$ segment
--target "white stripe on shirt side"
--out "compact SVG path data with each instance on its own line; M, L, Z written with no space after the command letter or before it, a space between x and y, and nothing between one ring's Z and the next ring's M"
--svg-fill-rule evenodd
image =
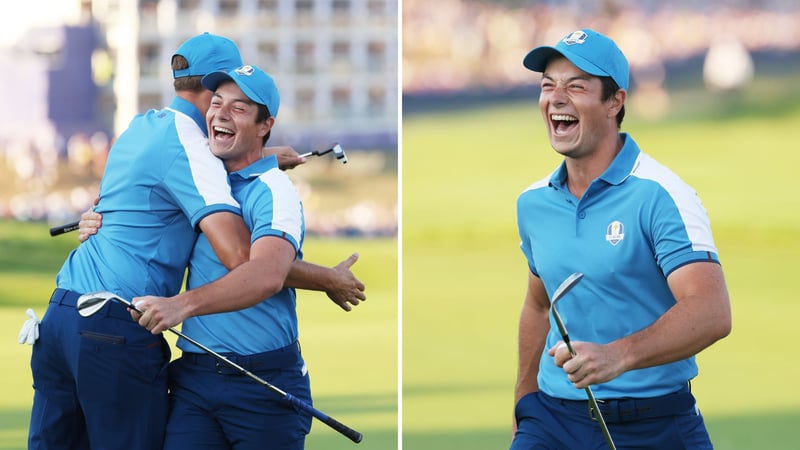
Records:
M289 177L277 168L273 168L262 174L258 179L263 183L268 186L272 193L273 209L273 217L272 228L289 234L299 245L302 241L303 226L302 221L303 215L301 201L295 187Z
M194 121L182 112L167 108L175 114L175 126L179 140L184 148L188 161L194 185L203 198L206 205L227 204L238 208L239 204L232 196L227 179L227 174L223 162L212 153L208 144L208 139Z
M690 241L691 241L693 250L698 251L717 252L711 231L709 218L696 191L673 172L648 155L641 152L630 175L643 179L654 181L663 187L676 204Z

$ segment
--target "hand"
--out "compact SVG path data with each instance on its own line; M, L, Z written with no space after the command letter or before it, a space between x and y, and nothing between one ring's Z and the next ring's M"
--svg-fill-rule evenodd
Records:
M171 298L151 296L134 297L132 303L140 312L130 309L131 316L140 326L144 327L153 334L158 334L181 323L186 317L183 312L179 302Z
M350 269L359 257L358 253L354 253L348 258L332 268L334 275L333 283L328 287L325 292L330 299L344 310L348 312L352 310L352 306L358 305L362 301L366 301L365 286L361 281L357 279Z
M277 146L275 147L266 147L262 149L262 157L270 155L274 155L277 157L279 168L284 171L293 169L297 166L305 163L306 159L302 157L290 146Z
M566 344L562 341L558 341L555 345L548 350L548 355L553 356L556 366L561 367L575 387L581 389L593 384L599 384L607 382L615 378L624 372L621 355L617 354L613 345L601 345L589 342L571 341L576 356L571 355Z
M93 208L99 203L99 197L96 197L93 205L85 212L81 215L81 219L79 223L79 232L78 239L80 243L84 242L92 235L96 234L102 223L102 215L93 211Z

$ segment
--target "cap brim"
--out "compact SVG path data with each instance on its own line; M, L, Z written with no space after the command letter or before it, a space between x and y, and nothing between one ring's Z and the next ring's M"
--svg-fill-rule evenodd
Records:
M220 84L225 81L233 81L230 75L225 72L213 72L204 76L201 80L202 85L208 90L215 91Z
M536 48L535 48L528 53L523 60L523 65L529 70L537 72L543 72L546 67L548 61L555 55L559 55L563 56L563 54L551 46L541 46Z

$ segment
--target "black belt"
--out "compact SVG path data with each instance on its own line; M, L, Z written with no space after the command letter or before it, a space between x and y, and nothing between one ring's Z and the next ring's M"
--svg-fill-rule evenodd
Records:
M49 303L76 308L77 300L82 294L69 290L61 288L56 288L52 294ZM103 315L120 319L132 321L131 316L126 307L114 301L110 301L95 315Z
M691 411L695 406L696 402L687 385L677 391L663 396L646 398L628 398L597 400L599 409L605 421L609 423L618 423L681 414ZM588 409L588 401L558 400L561 404L575 410L579 410L584 414Z
M249 371L284 369L292 368L302 361L302 357L300 351L299 343L296 342L285 347L275 350L256 354L246 355L241 355L233 353L220 353L222 356ZM240 371L221 361L216 357L210 354L202 353L183 352L180 360L184 363L212 369L220 374L233 375L242 373Z

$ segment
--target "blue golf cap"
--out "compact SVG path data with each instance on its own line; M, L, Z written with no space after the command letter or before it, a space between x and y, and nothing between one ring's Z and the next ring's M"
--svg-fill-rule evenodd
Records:
M534 48L524 58L523 65L530 70L537 72L543 72L549 60L555 55L562 55L578 68L591 75L611 77L619 87L627 91L629 87L629 67L627 59L611 38L587 28L573 32L562 39L554 46L542 46Z
M245 95L254 102L266 106L272 117L277 116L280 103L280 97L275 83L272 77L256 66L250 65L244 65L226 72L222 71L210 73L203 77L201 81L204 87L210 90L215 91L220 84L226 81L231 81L235 82Z
M239 49L232 40L221 36L211 34L206 32L186 40L176 51L174 55L184 56L188 63L188 68L173 71L173 77L178 78L190 76L203 76L212 72L230 70L243 64Z

